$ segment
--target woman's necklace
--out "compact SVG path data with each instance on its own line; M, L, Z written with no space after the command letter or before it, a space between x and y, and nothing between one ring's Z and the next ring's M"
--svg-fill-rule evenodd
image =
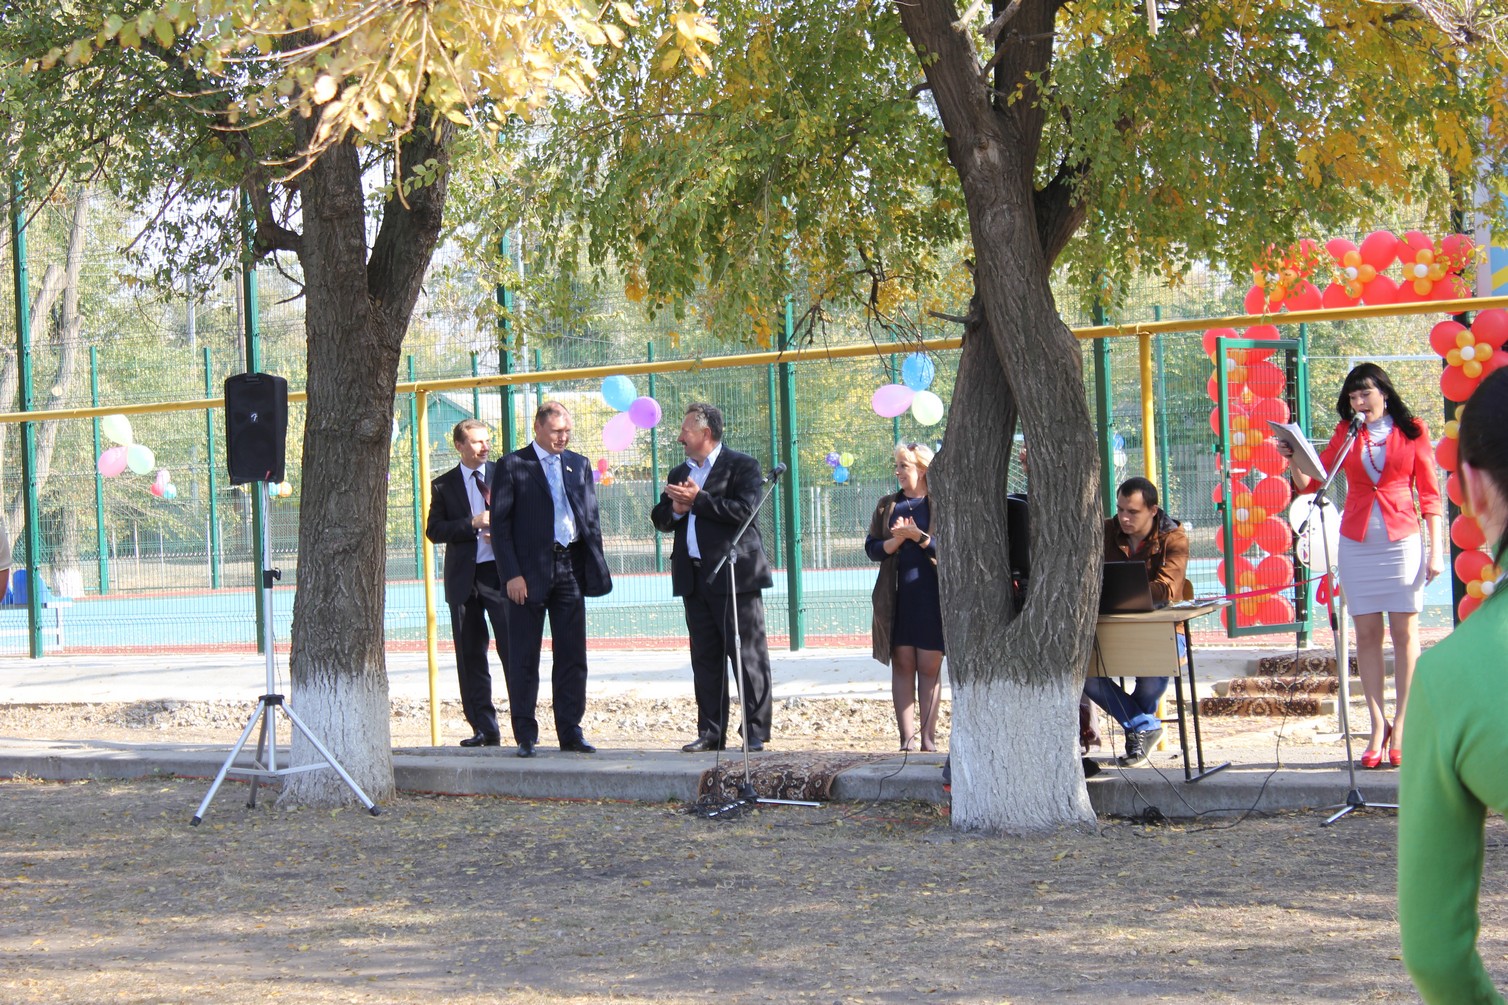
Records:
M1381 477L1383 466L1386 460L1385 447L1389 431L1388 427L1378 430L1380 437L1374 440L1373 435L1373 424L1368 422L1364 428L1364 444L1365 448L1364 457L1368 467L1377 478ZM1383 448L1380 456L1374 448Z

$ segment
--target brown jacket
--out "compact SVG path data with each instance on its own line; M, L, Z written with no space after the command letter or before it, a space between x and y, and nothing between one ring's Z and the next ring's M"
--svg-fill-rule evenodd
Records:
M1104 561L1144 560L1147 565L1152 595L1155 602L1161 605L1182 600L1189 554L1187 534L1179 523L1159 508L1154 519L1152 530L1139 552L1131 554L1129 538L1121 531L1118 519L1110 518L1104 523Z
M891 637L895 613L898 584L898 559L896 553L879 558L880 565L876 583L873 590L872 650L874 658L881 663L890 664L892 653ZM869 546L873 542L882 542L892 537L890 529L894 508L904 495L899 491L881 498L872 517L866 540L866 552L875 557ZM928 553L932 563L936 565L936 556L929 543Z

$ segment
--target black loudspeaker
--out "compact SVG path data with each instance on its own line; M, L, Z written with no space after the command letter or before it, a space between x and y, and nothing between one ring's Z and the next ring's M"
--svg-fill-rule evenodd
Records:
M287 381L283 377L259 373L231 375L224 383L227 464L232 485L263 481L276 483L284 480L287 427Z

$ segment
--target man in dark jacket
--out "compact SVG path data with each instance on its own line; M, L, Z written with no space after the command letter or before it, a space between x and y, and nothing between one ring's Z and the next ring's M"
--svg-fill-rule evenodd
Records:
M695 403L688 407L679 436L688 460L671 471L664 490L651 515L657 530L675 535L672 556L673 595L683 598L698 713L698 736L681 749L690 753L724 748L728 726L729 698L728 684L729 662L737 653L742 661L742 678L737 683L743 701L744 738L750 751L761 751L771 735L771 682L761 590L773 584L757 524L751 524L737 545L733 565L736 575L730 592L728 566L713 575L714 568L730 551L734 534L760 502L762 481L759 461L722 445L723 415L711 404ZM734 610L740 644L735 648Z
M507 665L507 614L492 550L489 521L490 489L495 464L487 460L490 449L490 433L486 424L476 419L464 419L453 429L453 441L460 458L458 466L433 480L425 533L430 541L446 545L443 576L444 594L451 611L451 622L463 711L474 735L459 742L465 747L498 746L500 739L488 662L488 619L505 673Z
M548 614L552 636L552 697L557 739L561 750L593 754L596 748L585 740L580 724L585 711L587 674L585 597L606 595L613 587L604 555L597 502L588 458L567 449L574 424L570 413L560 402L546 401L536 411L533 442L503 458L494 477L491 508L492 542L506 595L510 601L508 683L514 737L519 757L534 757L539 731L535 715L544 620Z
M1117 515L1104 524L1104 558L1106 562L1140 560L1146 563L1153 601L1159 606L1182 600L1189 552L1187 535L1180 524L1159 507L1157 488L1145 477L1133 477L1124 482L1117 491ZM1163 731L1156 713L1158 702L1170 682L1168 677L1136 677L1132 692L1126 692L1111 678L1087 677L1084 692L1121 724L1125 731L1127 752L1121 763L1128 766L1142 763Z

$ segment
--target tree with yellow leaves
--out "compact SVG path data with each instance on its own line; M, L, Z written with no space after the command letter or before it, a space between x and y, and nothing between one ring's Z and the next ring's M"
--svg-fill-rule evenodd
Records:
M599 52L625 43L639 19L630 5L552 0L440 0L421 4L395 0L171 0L165 3L18 0L0 22L0 108L8 170L25 178L30 199L84 179L98 180L139 205L161 207L136 249L165 276L231 261L246 233L255 259L282 251L296 257L304 284L308 366L298 570L290 671L300 712L370 796L383 800L393 792L383 625L388 454L395 382L403 340L439 235L455 156L481 152L505 124L531 115L555 93L579 97L589 90ZM665 28L653 43L661 73L706 72L717 29L695 1L655 12ZM348 802L352 793L326 771L293 775L284 784L284 798L315 804Z

